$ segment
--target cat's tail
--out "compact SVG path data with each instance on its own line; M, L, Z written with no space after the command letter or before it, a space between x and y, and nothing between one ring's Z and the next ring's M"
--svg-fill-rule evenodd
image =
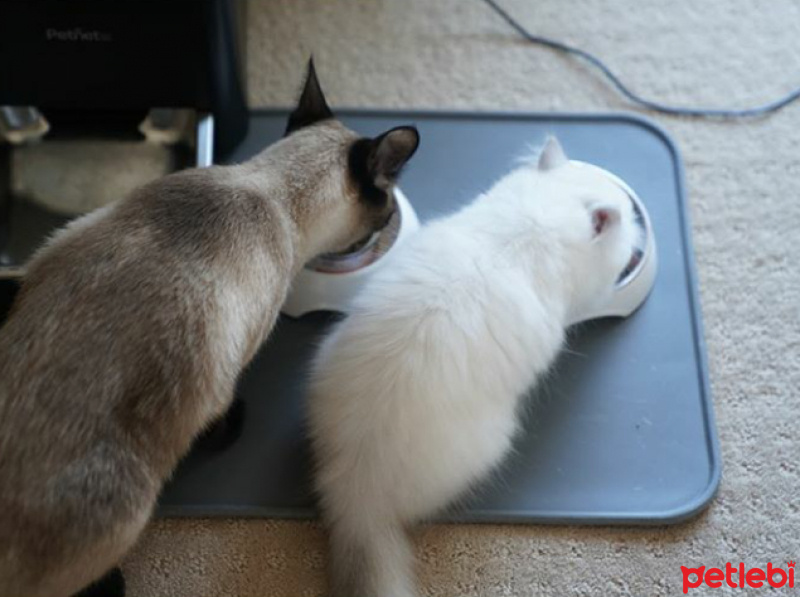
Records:
M418 597L414 587L414 559L411 541L403 524L392 520L372 518L364 511L354 519L328 520L331 559L330 563L331 597Z

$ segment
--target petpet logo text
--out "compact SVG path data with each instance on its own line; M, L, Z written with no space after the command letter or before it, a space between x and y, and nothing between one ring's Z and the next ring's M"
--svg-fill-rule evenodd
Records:
M707 568L703 566L695 568L681 567L683 583L683 593L687 594L689 590L697 588L704 584L712 589L722 587L724 582L730 588L760 588L766 586L777 588L795 588L794 574L795 568L795 561L789 561L785 570L770 563L767 564L766 570L759 568L746 568L744 563L740 563L735 567L730 563L726 563L724 570L720 568Z
M109 42L113 41L113 37L111 33L97 30L85 30L80 27L64 30L52 28L47 28L45 32L45 38L48 42L52 41L65 42Z

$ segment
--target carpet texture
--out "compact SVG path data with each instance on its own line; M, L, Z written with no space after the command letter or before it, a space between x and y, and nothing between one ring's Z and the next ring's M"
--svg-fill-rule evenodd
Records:
M724 466L721 491L710 509L694 521L676 527L604 528L521 526L432 526L419 533L420 575L426 594L435 596L570 595L682 595L680 566L723 566L727 561L760 567L800 559L800 395L800 150L800 103L768 118L734 123L655 117L675 138L685 159L713 392ZM249 95L251 106L287 106L293 102L308 55L313 51L324 87L333 106L549 111L618 111L631 109L591 69L574 60L526 45L478 0L260 0L249 4ZM769 99L800 83L800 4L795 0L671 0L572 0L503 0L503 4L532 30L596 50L643 95L676 103L740 106ZM131 597L290 597L320 595L324 590L325 544L317 524L266 520L164 520L154 522L124 565ZM704 589L694 594L760 594L766 589Z

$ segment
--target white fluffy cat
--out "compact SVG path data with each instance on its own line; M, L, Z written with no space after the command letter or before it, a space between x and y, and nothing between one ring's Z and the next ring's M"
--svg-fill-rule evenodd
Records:
M413 572L413 554L406 527L439 511L492 471L508 452L519 424L519 401L552 363L563 343L565 327L579 314L608 298L638 239L630 201L625 192L598 172L570 163L556 140L550 137L538 158L505 176L490 191L453 215L428 224L399 250L390 267L382 269L355 300L349 317L324 341L313 368L309 409L311 434L317 467L316 481L325 520L330 529L332 593L337 597L408 597L417 595Z

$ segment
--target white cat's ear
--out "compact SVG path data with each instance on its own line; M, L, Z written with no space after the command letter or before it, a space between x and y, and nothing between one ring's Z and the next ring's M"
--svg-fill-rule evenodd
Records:
M549 171L560 167L567 164L569 161L559 141L553 136L548 136L539 157L538 166L538 171Z
M595 238L603 236L610 230L619 224L621 217L621 213L617 207L604 205L595 205L591 211L591 215L593 230L593 234Z

